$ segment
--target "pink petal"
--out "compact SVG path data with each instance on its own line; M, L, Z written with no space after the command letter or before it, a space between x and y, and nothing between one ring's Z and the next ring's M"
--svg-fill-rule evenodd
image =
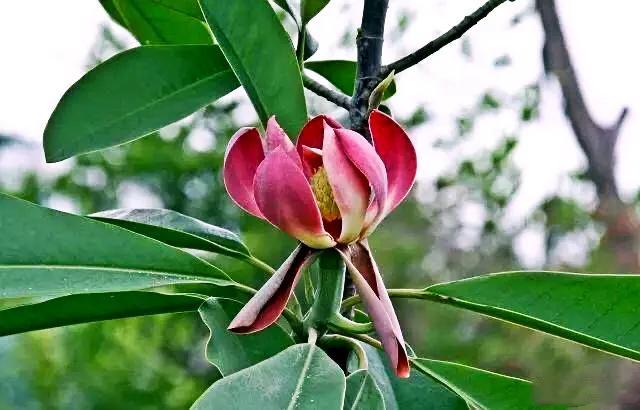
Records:
M254 128L241 128L231 139L227 147L224 160L223 171L224 183L228 193L235 203L250 214L258 217L263 218L262 214L257 205L255 200L253 187L255 174L258 167L265 157L261 139L258 130Z
M323 165L322 151L316 148L311 148L307 146L302 146L302 156L301 158L305 175L309 180L317 171L317 169Z
M328 124L333 128L341 128L341 125L336 121L329 117L322 115L318 115L307 122L301 131L296 144L296 148L300 157L303 158L303 147L306 146L310 148L322 149L324 134L324 123Z
M257 169L254 184L255 199L259 209L267 220L277 227L310 247L319 249L328 248L334 246L335 242L331 235L325 231L321 215L310 186L300 167L296 165L282 148L278 147L267 155L265 159Z
M338 243L350 243L357 239L363 229L365 216L369 203L371 192L368 181L349 159L344 152L342 145L336 136L333 128L325 123L322 157L323 162L333 194L335 202L339 209L342 222L341 232Z
M388 356L397 376L404 378L409 377L410 370L409 361L402 333L394 310L375 262L366 244L357 243L350 246L347 252L339 249L365 307L370 315L377 333Z
M356 132L345 129L336 129L335 133L345 153L350 160L356 167L366 178L371 186L374 194L373 200L377 205L378 213L372 223L372 227L376 225L385 215L385 208L387 200L387 176L384 164L372 146L363 136Z
M299 245L275 273L246 304L231 322L228 329L234 332L243 334L257 332L274 323L280 316L284 310L299 279L301 271L315 252L311 249L303 245Z
M301 166L300 156L296 153L295 147L293 143L278 123L275 116L271 116L267 123L266 132L266 152L267 154L277 148L282 147L297 165Z
M387 213L392 211L407 195L414 183L417 169L417 158L415 149L407 134L395 120L386 114L378 110L374 110L371 114L369 120L369 125L375 150L383 161L387 173L388 185Z

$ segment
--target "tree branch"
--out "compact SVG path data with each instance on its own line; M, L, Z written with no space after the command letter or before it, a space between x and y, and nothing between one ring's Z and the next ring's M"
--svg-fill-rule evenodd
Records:
M466 17L458 24L434 40L433 40L413 53L406 56L386 66L383 70L382 75L383 77L393 70L397 73L417 64L428 57L432 55L450 43L458 39L481 20L487 16L492 11L507 0L489 0L474 12Z
M308 89L316 94L337 105L349 111L351 107L351 101L350 97L336 90L333 90L319 83L311 78L307 75L303 73L302 76L304 86Z
M368 103L371 92L384 77L380 77L382 48L384 37L384 28L388 4L388 0L364 0L362 20L356 41L357 45L357 69L355 89L350 112L351 128L363 135L368 136L367 122L369 111Z
M617 121L611 126L607 127L601 126L595 122L589 111L583 96L561 27L554 0L536 0L536 7L541 19L545 34L545 41L543 51L543 60L546 71L555 75L560 84L565 104L566 113L578 141L588 160L589 176L596 186L601 203L618 204L620 200L614 174L615 158L614 152L620 128L628 112L627 108L622 109Z

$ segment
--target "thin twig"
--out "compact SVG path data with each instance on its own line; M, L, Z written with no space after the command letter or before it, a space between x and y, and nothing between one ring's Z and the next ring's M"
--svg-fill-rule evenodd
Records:
M305 74L302 75L303 83L305 87L316 94L337 105L347 110L351 109L351 101L350 97L336 90L333 90L319 83L311 78Z
M386 66L382 71L382 77L394 70L396 74L420 62L438 51L448 44L458 39L471 28L496 8L508 0L489 0L474 12L466 17L458 24L434 40L428 43L413 53L406 56Z

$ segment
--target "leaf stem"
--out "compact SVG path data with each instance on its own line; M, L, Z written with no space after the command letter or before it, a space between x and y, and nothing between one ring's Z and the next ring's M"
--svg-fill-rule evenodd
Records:
M266 263L252 255L250 256L249 256L245 259L248 263L257 268L268 273L268 274L273 275L276 271L276 270Z
M351 333L364 334L372 332L374 329L373 322L362 323L356 322L349 319L337 313L329 319L328 325L330 329L334 331L338 331L351 334Z
M368 361L366 353L360 344L355 340L353 338L338 334L332 334L330 335L325 335L320 339L320 343L329 346L347 346L355 353L358 360L358 365L359 369L368 369Z

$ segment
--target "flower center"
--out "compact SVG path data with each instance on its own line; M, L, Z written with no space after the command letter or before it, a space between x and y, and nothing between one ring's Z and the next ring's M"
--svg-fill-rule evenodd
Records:
M335 201L331 187L329 183L327 174L324 167L320 166L311 178L310 182L312 190L319 208L322 216L325 220L330 222L335 220L340 217L339 209Z

